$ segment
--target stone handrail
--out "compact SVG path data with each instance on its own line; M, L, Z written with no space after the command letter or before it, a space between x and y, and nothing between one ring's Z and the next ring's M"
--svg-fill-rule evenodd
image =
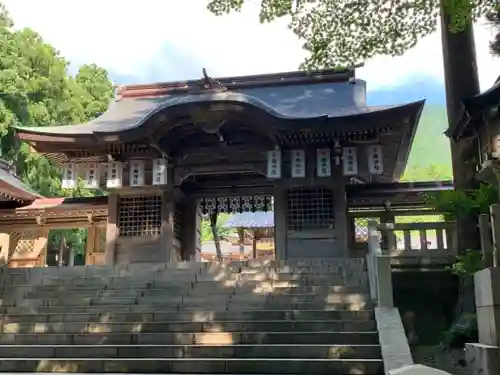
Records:
M415 365L413 359L398 308L394 308L392 280L391 257L389 250L383 250L380 245L378 230L380 226L374 221L368 221L368 244L369 250L367 256L367 265L371 298L376 305L375 311L375 315L385 373L389 375L451 375L445 372L420 365Z
M391 255L423 255L425 252L432 255L443 254L455 255L455 239L456 231L454 222L421 222L419 223L387 223L378 225L377 229L387 234L387 247ZM396 241L397 236L395 232L399 232L400 242ZM411 235L416 232L418 236Z

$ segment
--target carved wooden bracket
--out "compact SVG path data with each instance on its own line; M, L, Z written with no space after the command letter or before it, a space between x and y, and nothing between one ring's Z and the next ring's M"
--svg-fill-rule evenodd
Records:
M37 225L42 226L46 223L46 218L44 218L41 214L36 216L36 221Z

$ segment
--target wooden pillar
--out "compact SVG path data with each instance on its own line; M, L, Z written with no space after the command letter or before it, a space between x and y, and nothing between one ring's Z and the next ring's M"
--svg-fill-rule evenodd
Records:
M174 216L175 212L174 203L175 205L173 191L171 188L167 188L162 194L162 210L161 214L162 218L161 227L161 247L166 254L166 261L174 263L178 260L174 245Z
M11 244L11 234L9 233L0 233L0 266L2 265L6 265L8 264L9 252Z
M395 235L393 230L386 230L382 232L382 249L388 249L390 252L394 250L394 246L396 246ZM395 217L394 213L388 209L385 209L380 218L381 224L389 224L390 225L395 223Z
M274 230L275 258L277 260L287 260L287 240L286 221L287 201L287 197L286 190L281 184L277 184L274 189Z
M47 251L48 243L49 229L45 228L41 228L37 230L37 234L34 246L36 250L37 249L40 249L38 260L36 263L37 266L45 267L47 264Z
M348 211L345 185L343 178L333 182L334 202L334 227L336 238L333 251L341 257L349 257L348 240L348 227L347 223L348 217ZM333 173L331 174L335 176L339 174Z
M115 257L116 245L117 239L119 235L118 219L118 207L119 201L117 193L111 193L108 197L108 217L106 229L106 236L105 259L105 263L108 265L115 265Z
M198 239L197 232L197 202L195 198L189 197L184 198L183 218L182 233L181 237L182 259L185 260L195 260L198 246L197 243Z
M99 237L97 228L94 226L92 226L88 228L87 234L87 238L85 252L85 264L88 265L94 264L94 260L93 253L98 251L100 250L95 247L100 245L99 244L97 240L95 239Z

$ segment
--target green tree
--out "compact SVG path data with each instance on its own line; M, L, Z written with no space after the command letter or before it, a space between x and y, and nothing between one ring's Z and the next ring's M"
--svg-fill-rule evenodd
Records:
M301 66L308 69L344 66L349 66L363 61L377 55L400 55L416 44L418 40L436 30L442 5L444 10L450 15L449 26L453 32L461 31L472 21L494 9L497 4L496 0L479 1L475 0L423 0L391 2L383 0L261 0L260 22L271 22L278 18L286 17L290 18L289 28L304 41L304 49L311 53ZM211 0L208 5L208 10L217 15L221 15L240 10L251 0Z
M486 15L486 17L489 23L497 32L497 33L494 38L490 43L490 50L492 54L496 56L500 56L500 8L498 8Z
M32 29L13 30L14 23L5 8L0 2L0 149L3 158L12 162L21 180L45 196L66 196L77 197L94 195L95 193L80 188L73 191L64 191L61 187L61 171L45 158L31 151L28 145L19 143L14 136L13 126L38 126L61 125L85 122L95 117L106 109L112 96L112 85L105 70L95 65L85 65L81 67L75 77L70 76L67 71L68 63L55 48L48 44ZM76 247L79 252L83 251L86 231L74 230L68 233L67 243Z

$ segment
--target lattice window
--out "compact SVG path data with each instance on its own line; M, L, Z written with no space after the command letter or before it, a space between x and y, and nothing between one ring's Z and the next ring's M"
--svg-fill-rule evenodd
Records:
M368 221L373 220L377 222L378 223L380 223L380 218L376 217L357 217L354 219L355 235L355 242L358 243L366 243L368 240ZM379 241L381 237L379 232L379 234Z
M36 230L27 231L19 232L15 232L11 233L11 242L12 240L11 253L10 255L23 256L27 256L35 250L35 241L37 237Z
M119 229L120 237L131 237L154 236L159 236L161 228L161 196L137 196L135 197L120 197L119 202L119 210L118 214L119 218Z
M317 229L328 229L333 228L334 222L334 203L333 194L330 189L316 188L297 188L295 189L290 189L287 194L287 200L288 204L287 211L287 225L289 230L299 231Z

